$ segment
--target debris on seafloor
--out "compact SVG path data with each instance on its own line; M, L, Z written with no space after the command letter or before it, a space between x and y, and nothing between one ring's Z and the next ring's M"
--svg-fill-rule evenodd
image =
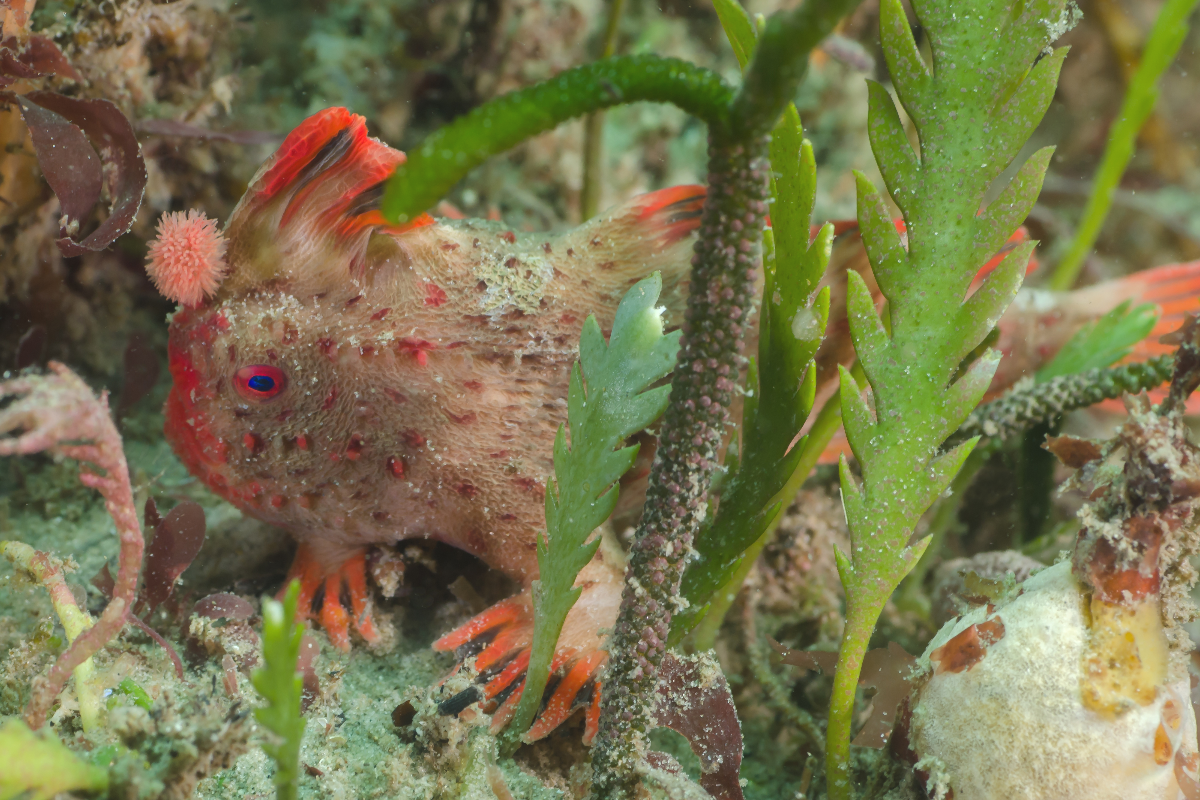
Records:
M940 800L953 796L986 800L1016 797L1102 800L1153 800L1200 797L1200 760L1187 666L1192 645L1181 625L1195 615L1188 593L1197 575L1189 560L1200 548L1200 538L1193 518L1200 498L1200 450L1191 442L1183 415L1186 401L1200 380L1200 322L1193 318L1184 325L1170 393L1162 405L1153 409L1143 396L1125 398L1130 416L1111 441L1090 443L1065 436L1050 440L1046 447L1079 469L1067 486L1085 489L1088 499L1077 515L1083 524L1071 557L997 592L943 627L920 658L914 690L891 742L892 753L913 766L930 797Z

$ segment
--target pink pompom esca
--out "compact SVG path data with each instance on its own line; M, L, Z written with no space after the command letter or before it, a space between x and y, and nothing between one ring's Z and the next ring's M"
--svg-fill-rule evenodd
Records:
M214 293L226 271L225 252L227 243L215 220L209 219L200 211L164 213L157 226L157 238L149 244L146 269L159 292L169 299L190 307L199 306L206 297Z

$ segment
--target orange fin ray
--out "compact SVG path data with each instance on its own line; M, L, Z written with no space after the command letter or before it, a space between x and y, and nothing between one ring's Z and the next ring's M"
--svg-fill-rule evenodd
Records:
M478 702L492 715L490 729L496 733L509 724L524 691L532 641L533 615L527 596L523 595L502 602L482 612L436 642L434 648L440 651L454 650L460 663L454 669L455 674L474 655L475 679L473 685L439 702L439 714L457 715ZM543 694L541 706L533 724L523 737L528 742L543 738L561 725L578 710L585 709L585 742L591 742L598 724L597 686L600 669L608 656L604 650L565 647L557 651L550 667L551 677Z
M296 579L301 584L297 607L297 617L302 620L316 617L334 645L344 651L350 650L350 633L351 625L369 644L379 640L379 634L373 623L370 607L370 596L366 583L365 552L358 552L338 565L332 572L325 575L322 562L308 545L300 543L280 598L284 594L287 585ZM342 604L343 588L349 598L353 614L348 613ZM323 595L319 611L314 614L313 607L319 592Z

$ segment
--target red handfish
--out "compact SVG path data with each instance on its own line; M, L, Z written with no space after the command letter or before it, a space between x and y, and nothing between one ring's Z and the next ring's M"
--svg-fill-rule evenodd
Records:
M437 539L472 553L527 587L521 594L494 607L435 643L435 648L474 656L482 687L471 697L501 706L494 723L502 726L519 695L533 629L529 585L537 576L536 535L544 526L543 501L556 429L565 421L568 380L583 320L592 313L606 332L628 286L655 270L662 272L667 317L681 318L704 189L688 185L643 195L563 235L526 234L486 221L419 219L413 226L390 228L377 211L383 183L404 155L368 137L363 118L337 107L312 116L291 133L258 173L225 226L222 246L204 238L218 235L183 215L164 221L149 267L164 294L186 302L171 319L169 353L174 385L166 405L166 437L190 471L243 512L289 531L300 543L290 577L300 579L302 614L316 616L336 646L349 649L351 629L367 641L376 640L364 568L368 547L416 538ZM586 705L589 739L597 720L595 676L604 659L600 633L615 621L623 573L622 555L604 547L578 578L583 592L559 639L554 696L528 736L538 738ZM210 298L181 276L199 272L216 282Z

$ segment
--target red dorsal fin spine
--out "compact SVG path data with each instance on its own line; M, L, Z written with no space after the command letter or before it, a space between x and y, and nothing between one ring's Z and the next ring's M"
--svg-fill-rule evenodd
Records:
M267 200L273 197L289 184L311 160L315 154L341 131L351 127L355 121L363 121L362 117L352 114L344 107L334 107L323 110L309 117L289 133L274 155L270 166L258 176L250 188L260 200Z
M318 112L304 121L289 134L272 159L251 186L255 202L260 205L276 202L286 202L279 224L281 230L294 221L304 220L336 233L340 237L349 238L368 229L383 229L394 234L430 223L433 219L423 216L404 226L389 226L378 210L384 182L405 158L404 154L369 136L365 118L339 106Z

